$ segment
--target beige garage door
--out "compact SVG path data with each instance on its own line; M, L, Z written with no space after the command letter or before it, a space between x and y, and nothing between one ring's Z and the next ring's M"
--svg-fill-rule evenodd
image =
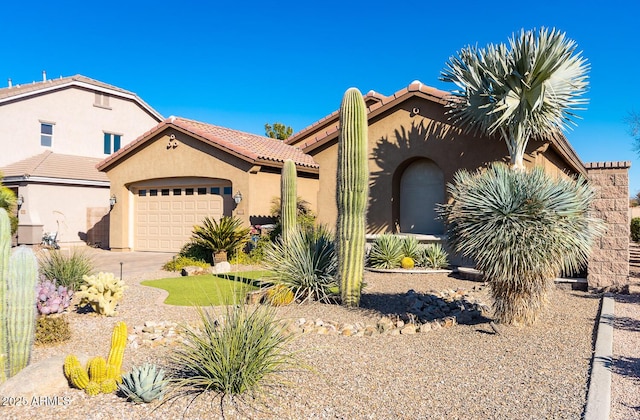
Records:
M200 224L205 217L220 219L223 214L223 198L219 193L220 188L200 187L173 187L169 188L155 188L139 189L135 192L135 251L178 252L191 236L194 225Z

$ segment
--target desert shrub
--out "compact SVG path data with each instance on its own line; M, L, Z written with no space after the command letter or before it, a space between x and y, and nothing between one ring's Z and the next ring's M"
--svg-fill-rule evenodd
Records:
M640 242L640 218L632 218L630 226L631 239L635 242Z
M383 234L378 236L372 244L369 254L369 265L374 268L385 269L390 269L400 267L401 261L403 257L403 239L397 235L387 234Z
M192 400L207 395L208 390L221 398L220 406L228 398L232 401L244 401L247 396L250 401L259 396L266 396L276 387L286 384L286 375L294 368L301 366L286 347L293 337L285 332L272 307L263 305L228 305L224 318L218 319L213 312L198 307L201 323L198 328L184 327L183 333L185 340L177 345L169 356L171 367L168 379L175 389L167 401L184 396Z
M315 226L316 216L311 210L310 203L300 197L297 197L296 206L297 210L296 223L299 229L303 230L314 229ZM281 216L281 201L280 197L274 197L271 201L271 215L275 221L275 227L269 234L272 241L276 239L282 233Z
M446 268L448 265L448 254L440 244L425 244L420 250L417 262L419 266L431 269L437 269Z
M420 252L420 248L418 239L414 236L405 236L402 240L402 253L404 257L408 257L414 260L417 259Z
M35 338L35 344L40 345L61 343L67 341L71 338L71 332L69 324L65 316L39 316L36 323Z
M324 301L330 298L336 285L337 261L333 236L326 227L321 226L314 229L293 232L286 245L282 242L282 238L278 238L269 246L265 247L265 259L263 263L266 270L273 271L274 275L262 280L275 285L279 284L285 286L293 292L295 299L300 301L315 300Z
M181 249L178 255L189 259L203 261L211 265L213 264L213 256L211 250L203 245L195 242L187 242Z
M514 324L533 324L541 312L554 278L562 271L575 272L587 261L593 241L603 230L602 221L589 217L589 207L594 195L587 181L581 177L577 181L548 176L541 167L528 171L511 170L506 164L496 163L488 168L474 173L459 171L448 188L451 202L442 208L442 215L447 225L447 235L455 250L463 256L476 261L476 266L488 280L494 300L494 313L499 322Z
M192 258L179 255L163 265L163 270L176 272L177 271L181 271L184 267L191 266L195 266L207 269L211 265L204 261Z
M39 256L39 263L40 273L47 279L58 282L58 284L67 287L74 292L78 290L83 281L83 276L92 274L94 268L94 264L91 257L84 251L79 248L74 248L68 252L60 250L45 250Z
M232 257L236 251L241 250L249 239L250 228L242 228L242 222L239 218L224 216L218 221L207 217L203 220L202 225L194 226L191 241L192 242L206 249L211 253L216 253L222 251L227 251L228 257Z
M60 313L67 309L70 304L73 291L62 285L56 286L55 281L42 278L36 287L36 291L37 301L36 305L39 314L46 315Z

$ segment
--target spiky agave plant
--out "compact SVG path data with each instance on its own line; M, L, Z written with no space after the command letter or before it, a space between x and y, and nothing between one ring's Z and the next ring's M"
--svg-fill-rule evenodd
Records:
M280 237L266 248L264 263L266 269L274 273L273 276L263 279L267 282L277 285L285 286L294 293L295 299L299 301L315 300L322 301L327 300L337 286L337 259L333 236L327 228L322 225L314 229L296 230L292 232L286 244Z
M495 317L499 322L518 325L530 325L536 321L547 299L547 293L555 277L563 270L570 272L578 271L587 261L593 241L603 230L602 222L589 216L588 208L594 194L587 181L581 177L576 180L564 178L555 179L546 174L541 167L528 172L512 171L506 164L494 163L490 168L473 173L461 171L454 176L454 183L448 186L451 202L441 208L441 213L448 227L448 237L455 250L466 257L472 258L489 282L494 300Z

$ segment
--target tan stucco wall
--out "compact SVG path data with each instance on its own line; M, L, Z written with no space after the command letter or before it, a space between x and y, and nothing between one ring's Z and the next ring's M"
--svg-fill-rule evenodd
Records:
M105 131L111 133L122 135L121 145L124 146L155 125L158 121L133 101L111 96L109 103L110 109L94 106L95 92L74 87L0 105L0 145L10 149L11 153L0 153L0 167L49 150L57 153L101 158L105 157L103 145ZM40 122L46 122L54 124L53 142L52 147L42 147L40 141ZM16 144L20 144L20 148L12 147Z
M168 185L172 183L181 183L183 179L208 178L228 180L232 187L232 195L240 192L244 198L237 206L233 203L225 201L225 213L240 218L247 227L251 222L252 216L262 216L270 214L271 200L274 196L279 196L279 169L273 169L269 172L262 172L262 168L191 137L179 131L168 129L149 140L140 149L119 161L117 165L106 169L111 183L111 192L116 195L117 203L111 213L110 245L113 250L130 250L133 246L133 194L130 190L132 186L144 184ZM309 201L315 202L315 181L304 181L300 183L299 195L310 197ZM178 146L166 148L171 134L175 135ZM232 207L230 213L226 212L228 204Z
M445 185L453 180L454 174L461 169L474 170L496 160L508 160L508 153L504 141L497 138L482 138L462 133L448 123L443 106L418 97L413 97L385 113L369 120L369 141L370 197L367 215L368 233L394 232L399 221L399 191L402 172L412 162L421 158L431 159L443 172ZM335 200L337 164L337 134L333 139L315 150L309 152L320 166L320 182L318 196L318 221L334 226L337 218L337 209ZM572 172L557 154L540 142L531 141L526 152L530 153L525 162L526 166L541 165L554 174ZM300 140L298 144L304 144L304 140ZM533 153L540 148L540 153Z
M281 178L280 169L274 169L249 175L250 185L249 196L251 197L249 210L250 222L253 224L258 224L266 218L270 217L273 198L280 198L280 184ZM297 196L309 202L312 211L316 213L317 209L318 183L318 179L305 177L298 170L297 187Z
M87 209L91 209L95 212L100 212L106 215L108 211L109 201L109 189L105 187L87 187L29 183L19 187L18 193L24 197L24 203L19 212L19 225L24 226L43 226L37 229L49 232L58 231L58 242L69 245L83 244L87 237L87 233L91 226L87 226ZM39 240L42 236L42 231L34 233L34 237L31 241ZM18 239L22 244L28 238Z

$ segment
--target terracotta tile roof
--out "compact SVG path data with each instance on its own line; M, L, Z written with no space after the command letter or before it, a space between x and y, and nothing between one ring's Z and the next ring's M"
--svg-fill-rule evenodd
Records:
M0 88L0 103L7 101L12 101L20 98L43 93L48 91L60 89L71 86L82 86L95 88L98 90L107 90L109 93L135 100L159 121L163 118L161 115L134 93L118 87L78 74L73 76L51 79L19 85L14 85L10 87Z
M310 155L305 154L297 147L288 145L279 140L187 119L178 117L170 117L165 120L120 150L99 163L98 169L103 170L131 152L159 132L169 127L173 127L189 134L205 142L256 164L267 163L276 163L281 164L288 159L293 160L297 166L317 171L319 166Z
M96 165L100 162L100 159L80 156L68 155L54 153L50 151L45 152L17 162L8 165L0 169L5 178L45 178L77 180L96 182L110 182L105 173L100 172L96 169Z
M416 80L406 87L389 96L382 95L374 91L370 91L363 97L367 106L368 119L399 103L415 95L419 95L425 98L441 104L445 105L450 94L446 92L427 86ZM338 131L339 125L339 110L338 110L323 118L293 135L286 140L286 143L298 146L305 151L307 151L323 144L325 140Z
M417 95L445 106L452 97L450 93L427 86L416 80L406 87L389 96L382 95L372 90L367 93L364 98L367 109L367 114L369 119L382 113L386 110L411 97ZM339 129L339 109L293 135L286 140L287 144L296 145L307 153L335 138ZM561 156L578 172L586 175L586 168L564 135L560 132L551 134L547 137Z

